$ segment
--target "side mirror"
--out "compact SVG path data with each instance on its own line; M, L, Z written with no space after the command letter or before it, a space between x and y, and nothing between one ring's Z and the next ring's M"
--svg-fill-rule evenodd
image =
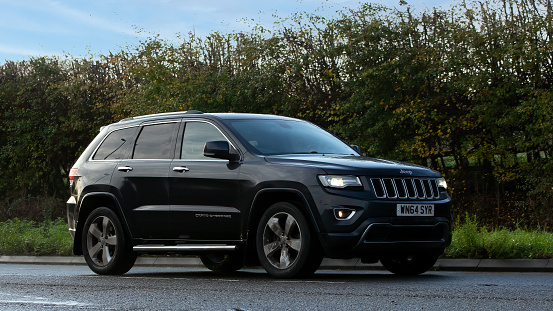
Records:
M226 141L211 141L206 143L204 149L204 156L213 158L224 159L231 161L235 161L239 159L239 155L235 153L230 153L230 144Z
M357 145L351 145L350 147L360 154L362 154L360 147Z

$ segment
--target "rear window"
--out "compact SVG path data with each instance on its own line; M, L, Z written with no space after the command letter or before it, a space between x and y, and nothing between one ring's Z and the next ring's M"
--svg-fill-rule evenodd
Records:
M110 133L102 143L94 155L92 159L95 160L110 160L123 159L127 158L129 151L129 145L136 130L136 128L134 127L114 131Z

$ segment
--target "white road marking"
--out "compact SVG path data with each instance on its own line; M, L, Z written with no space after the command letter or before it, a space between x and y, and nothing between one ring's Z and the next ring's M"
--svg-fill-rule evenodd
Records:
M0 292L0 304L25 304L47 306L63 306L78 307L82 307L91 306L88 304L82 303L75 301L53 301L43 297L31 296L22 296L6 293ZM9 298L13 297L13 299Z

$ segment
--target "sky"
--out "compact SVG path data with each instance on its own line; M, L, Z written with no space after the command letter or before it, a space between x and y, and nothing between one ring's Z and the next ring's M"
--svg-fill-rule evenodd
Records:
M148 38L158 35L162 39L177 40L178 34L194 33L201 38L214 32L229 33L236 31L249 31L251 26L258 24L270 29L275 21L274 15L284 18L296 12L307 12L329 17L334 16L335 12L359 7L359 0L190 0L94 0L90 1L76 0L0 0L0 65L8 61L19 61L41 56L62 57L67 55L78 58L92 56L107 55L111 52L116 53L129 47L137 46ZM419 11L435 7L443 7L452 0L406 0L409 5ZM389 7L399 7L399 0L374 0L365 2L379 3Z

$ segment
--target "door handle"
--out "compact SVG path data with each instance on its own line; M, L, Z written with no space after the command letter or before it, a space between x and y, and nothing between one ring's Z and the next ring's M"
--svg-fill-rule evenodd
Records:
M187 172L190 170L187 167L179 166L175 167L173 167L173 171L178 172Z
M132 171L133 169L132 167L126 166L120 166L122 167L118 167L118 171L127 172Z

